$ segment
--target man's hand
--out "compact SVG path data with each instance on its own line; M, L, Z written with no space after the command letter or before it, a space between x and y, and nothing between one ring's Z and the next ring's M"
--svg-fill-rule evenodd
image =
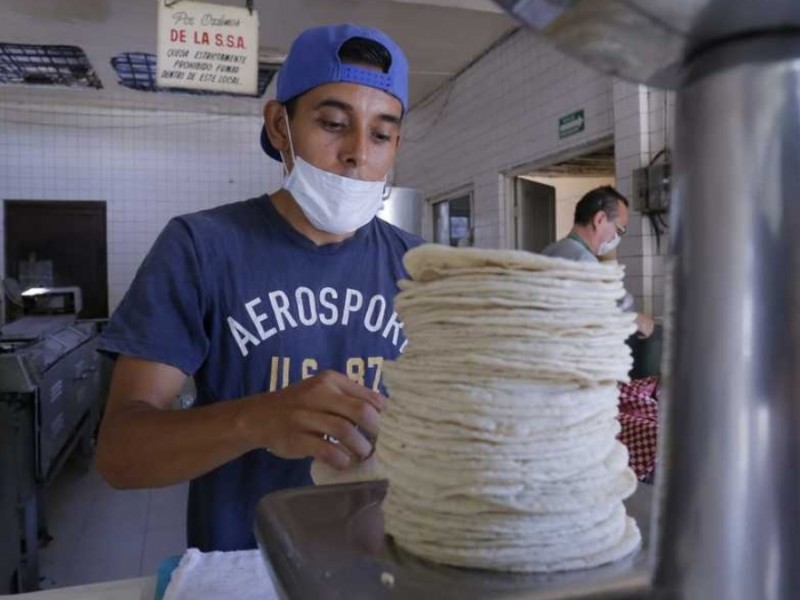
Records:
M184 410L169 410L172 401L179 392L186 377L179 369L168 365L129 357L120 356L115 367L108 401L99 435L96 461L99 471L112 486L119 488L139 488L164 486L196 478L252 450L266 447L279 456L287 458L316 457L335 468L341 469L370 456L378 431L378 414L384 407L385 398L338 373L326 372L281 390ZM337 438L338 444L324 440L323 435Z
M294 384L282 390L249 398L243 416L245 420L243 426L247 436L255 446L265 447L278 456L291 459L312 456L340 470L368 458L372 453L379 426L379 412L383 409L385 400L383 396L352 381L344 375L333 371L326 371L316 376ZM326 440L323 436L335 438L339 444Z
M653 333L655 324L653 320L650 316L641 313L637 314L635 323L636 323L638 333L641 338L649 338Z

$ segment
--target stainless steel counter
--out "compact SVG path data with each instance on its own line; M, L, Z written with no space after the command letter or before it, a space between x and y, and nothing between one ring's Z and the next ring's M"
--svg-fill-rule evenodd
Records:
M150 577L138 578L71 587L52 589L43 591L10 596L0 595L0 598L7 598L11 600L153 600L156 588L156 577Z
M344 485L303 488L268 495L259 504L256 517L256 533L281 597L294 600L319 599L435 599L496 598L526 600L575 600L585 598L641 598L646 594L650 575L646 550L611 565L589 570L542 575L521 575L444 567L418 559L394 545L384 534L381 506L387 487L385 480ZM653 493L651 486L641 485L635 495L626 504L630 513L639 523L647 549L650 527L650 509Z

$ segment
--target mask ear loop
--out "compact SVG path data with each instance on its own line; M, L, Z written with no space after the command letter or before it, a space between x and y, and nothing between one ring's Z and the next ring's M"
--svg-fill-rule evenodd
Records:
M290 146L290 150L293 161L293 166L296 162L296 155L293 147L293 143L289 121L288 113L285 106L283 106L288 138ZM282 151L281 154L283 168L285 177L288 177L289 171Z
M394 187L394 177L392 177L392 182L389 181L389 176L392 172L394 167L392 167L383 178L384 188L383 186L382 198L384 201L389 198Z

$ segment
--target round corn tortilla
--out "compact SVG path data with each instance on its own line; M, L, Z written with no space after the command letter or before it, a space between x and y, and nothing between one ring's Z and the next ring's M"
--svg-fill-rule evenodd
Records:
M618 440L617 381L625 381L633 360L624 340L635 331L634 315L621 312L616 302L624 296L623 269L617 265L585 264L514 251L459 249L429 245L410 250L403 259L411 280L402 281L395 304L409 342L401 358L383 365L389 400L383 414L375 456L379 470L391 483L383 506L387 531L400 546L423 558L456 566L526 572L588 568L623 557L637 548L641 537L635 523L626 516L622 501L634 492L637 479L628 466L628 451Z
M332 485L375 480L384 478L381 473L380 469L374 456L373 456L361 462L350 468L342 470L338 470L321 461L316 459L312 461L310 474L315 485Z
M570 279L579 280L587 279L591 280L612 281L621 279L622 267L615 264L585 263L558 258L547 257L523 251L509 250L492 250L472 248L456 248L434 244L425 244L412 249L404 255L403 263L410 277L416 281L425 281L442 278L441 274L454 269L469 269L500 268L507 271L523 272L534 271L562 271L568 274Z

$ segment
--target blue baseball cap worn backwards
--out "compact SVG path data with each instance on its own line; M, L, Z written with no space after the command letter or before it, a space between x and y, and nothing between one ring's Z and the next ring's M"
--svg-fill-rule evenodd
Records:
M359 84L379 89L396 97L401 102L404 114L408 107L408 62L400 47L384 33L377 29L348 24L308 29L294 41L287 57L278 74L276 100L284 103L322 84L342 82ZM365 38L381 44L390 54L391 62L388 72L384 73L341 62L339 51L343 44L353 38ZM280 154L271 144L265 130L262 126L261 135L261 145L264 151L275 160L282 161Z

